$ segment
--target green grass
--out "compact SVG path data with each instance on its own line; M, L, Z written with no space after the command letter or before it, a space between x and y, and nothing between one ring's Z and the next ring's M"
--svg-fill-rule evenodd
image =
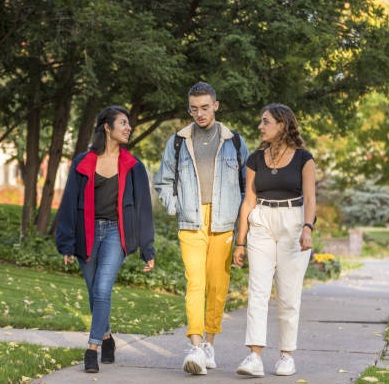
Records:
M389 250L389 228L370 228L372 227L366 228L362 228L364 241L363 245L362 254L363 256L374 257L387 257L389 253L388 248Z
M354 383L357 384L375 383L380 384L389 384L389 366L385 368L380 368L373 366L368 368L361 374L359 379ZM389 344L389 322L386 330L385 341ZM387 349L385 354L389 354L389 350ZM389 356L386 356L387 359Z
M45 347L26 343L8 342L0 342L0 383L11 384L27 383L34 379L53 372L54 371L73 364L77 364L83 357L84 350L78 349Z
M50 330L88 331L90 323L88 296L84 281L81 277L77 276L19 267L4 263L0 265L1 270L0 291L0 326L11 326L17 328L34 328ZM151 335L182 326L186 323L184 301L182 296L119 285L115 285L112 297L112 309L111 324L113 332Z
M356 384L365 384L369 383L384 384L389 384L389 368L384 368L368 367L363 373L360 377L355 383Z
M375 230L365 230L364 233L365 237L381 246L385 247L389 246L389 230L377 229Z
M74 275L69 275L22 267L1 263L0 296L0 327L33 328L48 330L88 331L90 326L90 318L87 292L84 281L81 277ZM130 287L116 284L113 290L112 301L111 328L113 332L150 335L162 333L186 324L184 297L166 293L162 293L146 289ZM33 378L48 374L57 369L63 368L83 359L82 355L84 350L64 348L50 348L24 343L0 343L0 383L28 383Z

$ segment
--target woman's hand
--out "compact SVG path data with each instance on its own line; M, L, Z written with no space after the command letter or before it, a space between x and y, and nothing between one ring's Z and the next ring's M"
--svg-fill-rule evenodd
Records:
M233 255L234 259L234 262L237 266L242 267L244 266L245 258L246 258L245 253L245 247L243 246L237 246L235 250Z
M312 232L310 228L306 227L304 227L301 235L300 238L301 251L307 250L312 248Z
M74 255L64 255L64 263L65 265L69 264L73 264L74 262Z
M147 272L152 270L154 267L154 259L150 259L152 260L147 261L147 265L143 268L143 272Z

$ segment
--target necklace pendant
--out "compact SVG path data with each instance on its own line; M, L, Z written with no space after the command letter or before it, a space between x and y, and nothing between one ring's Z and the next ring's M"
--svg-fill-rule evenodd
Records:
M276 175L278 172L279 171L275 168L274 167L271 171L272 175Z

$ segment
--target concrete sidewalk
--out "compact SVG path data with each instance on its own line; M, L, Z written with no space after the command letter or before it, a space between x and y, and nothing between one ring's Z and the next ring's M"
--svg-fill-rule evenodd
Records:
M298 383L321 384L342 384L353 383L365 368L376 363L385 347L384 337L389 313L389 259L364 261L364 267L349 273L341 279L328 283L320 283L303 292L299 341L299 349L294 354L297 369L297 373L290 377L274 376L274 365L279 353L276 347L277 333L275 319L275 307L272 301L269 315L268 346L264 352L263 359L266 374L265 378L252 378L236 375L235 370L240 361L247 355L248 351L244 346L246 311L242 309L228 314L223 323L223 334L217 337L215 347L218 369L208 370L207 376L192 376L184 373L181 368L187 345L184 328L177 329L168 334L151 337L118 334L114 335L117 344L116 363L112 365L100 365L100 372L96 374L87 374L83 372L83 364L61 370L43 378L33 381L33 384L80 384L98 382L106 384L127 383L151 384L196 382L209 383L241 383L247 379L254 384L277 384ZM88 333L38 331L9 329L0 329L0 341L25 341L51 346L65 346L86 348ZM383 366L388 366L388 360L378 362Z

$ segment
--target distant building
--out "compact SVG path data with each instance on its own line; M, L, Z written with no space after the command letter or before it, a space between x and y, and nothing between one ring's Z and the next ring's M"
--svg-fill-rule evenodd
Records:
M19 204L23 204L23 195L24 187L18 162L15 160L11 160L11 156L1 150L0 153L0 203ZM69 169L71 162L66 159L61 161L58 169L54 189L53 207L58 207L64 189L66 184ZM41 162L40 169L38 176L38 199L41 195L41 190L47 174L48 156Z
M11 156L6 154L2 151L0 151L0 186L17 186L22 184L19 167L17 161L15 160L10 161Z

